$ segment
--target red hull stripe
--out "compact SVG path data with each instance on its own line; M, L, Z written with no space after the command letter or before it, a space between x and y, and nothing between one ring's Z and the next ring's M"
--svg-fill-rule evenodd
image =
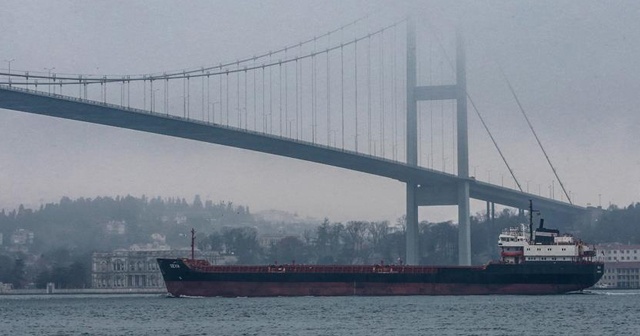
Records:
M166 283L167 289L172 296L240 297L289 296L367 296L412 295L505 295L529 295L556 294L581 290L585 288L575 284L453 284L431 283L407 283L403 284L381 283L312 282L298 283L285 283L204 281L171 281Z

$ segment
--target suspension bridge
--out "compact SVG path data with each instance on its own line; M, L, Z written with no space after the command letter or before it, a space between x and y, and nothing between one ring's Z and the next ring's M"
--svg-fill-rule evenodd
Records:
M183 70L134 75L64 74L54 72L55 68L38 71L11 70L11 60L8 69L0 70L0 108L159 134L245 149L334 166L393 179L406 184L407 264L418 264L418 206L457 205L459 229L459 264L470 265L470 198L487 202L487 214L493 214L494 203L526 210L531 199L539 210L573 216L584 214L586 209L573 204L524 192L495 141L494 142L518 189L513 189L480 181L469 174L467 103L471 104L492 139L491 134L466 89L465 53L462 39L458 37L454 61L443 51L438 55L416 43L416 23L406 18L363 33L360 19L318 36L275 50L233 61ZM436 145L433 135L439 135L444 139ZM452 158L444 158L450 149ZM445 136L451 142L445 147ZM429 129L423 126L428 119Z

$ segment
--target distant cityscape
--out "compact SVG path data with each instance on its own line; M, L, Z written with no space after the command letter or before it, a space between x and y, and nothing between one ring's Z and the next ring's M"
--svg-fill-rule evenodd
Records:
M0 265L0 293L11 293L17 290L48 291L77 289L94 290L164 291L164 284L156 262L158 257L190 257L188 230L196 228L196 257L209 260L213 264L265 264L274 263L337 264L374 264L380 262L393 263L404 258L404 224L401 217L395 223L356 221L343 223L307 218L281 211L270 211L252 214L248 207L227 202L203 201L196 195L191 203L179 198L138 198L128 196L112 198L106 197L71 200L64 197L59 203L42 205L38 210L21 208L0 212ZM587 242L597 244L598 258L605 262L605 274L596 287L613 289L640 288L640 245L637 224L640 220L640 207L636 204L625 208L611 207L600 211L601 215L589 224L564 223L563 231L575 232ZM455 264L457 259L457 226L451 222L432 223L424 221L420 227L421 263L431 265ZM472 217L472 252L474 265L497 259L496 239L501 229L524 222L517 212L504 209L492 223L482 214Z

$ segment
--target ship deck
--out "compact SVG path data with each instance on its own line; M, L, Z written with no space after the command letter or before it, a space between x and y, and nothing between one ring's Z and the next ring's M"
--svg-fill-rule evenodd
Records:
M314 265L294 264L272 265L258 265L254 266L246 265L212 265L204 260L196 260L184 259L182 260L191 270L207 273L317 273L346 274L350 273L365 274L390 273L409 274L425 274L436 273L444 268L449 269L462 269L481 270L486 268L486 265L482 266L421 266L399 265Z

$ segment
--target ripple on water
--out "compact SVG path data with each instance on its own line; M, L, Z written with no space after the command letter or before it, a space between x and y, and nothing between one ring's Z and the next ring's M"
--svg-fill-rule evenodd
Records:
M529 296L403 297L339 297L170 299L153 295L131 296L40 296L22 297L0 296L0 320L4 333L11 335L218 335L425 335L541 335L549 334L572 335L640 335L640 327L635 323L639 292L617 292L600 292L588 295Z

